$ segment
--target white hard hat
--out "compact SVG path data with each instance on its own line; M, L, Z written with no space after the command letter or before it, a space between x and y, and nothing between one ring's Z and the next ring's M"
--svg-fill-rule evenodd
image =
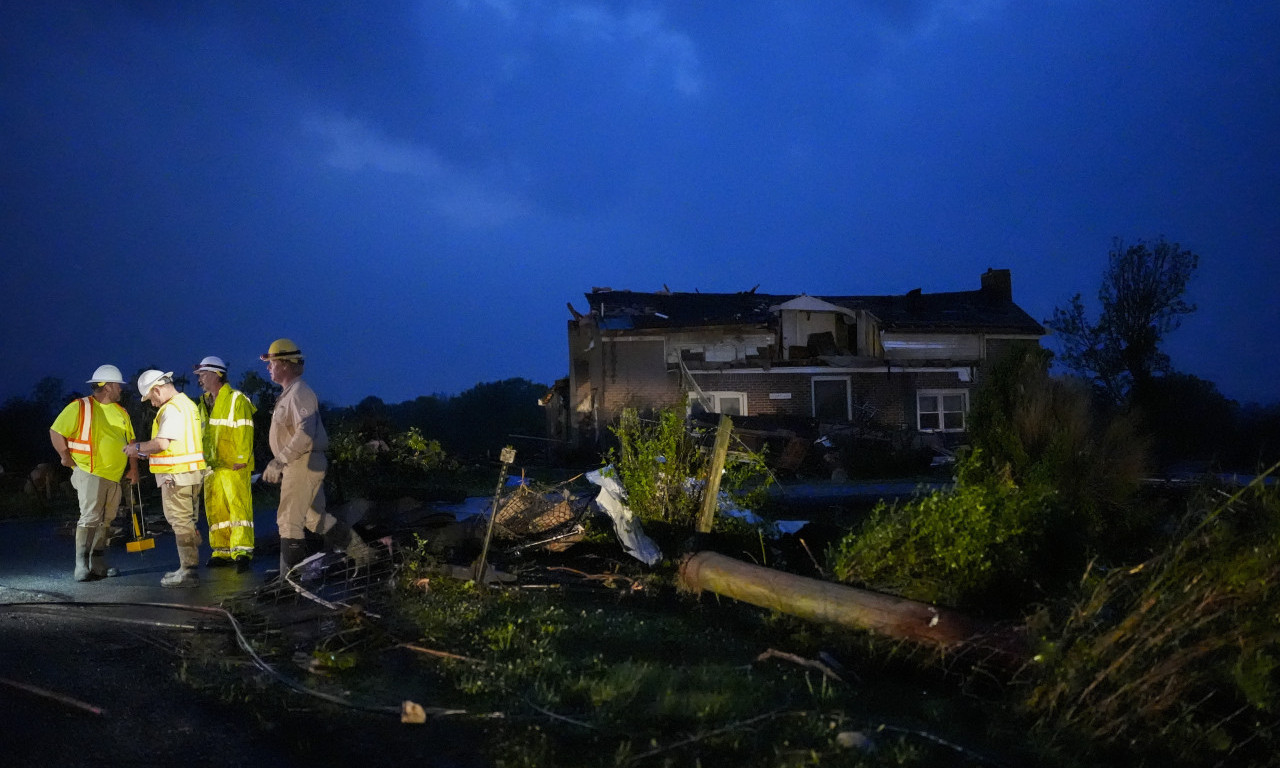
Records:
M201 360L199 364L194 369L197 373L206 371L223 374L227 373L227 366L221 357L214 356L207 356Z
M154 369L150 369L145 371L139 376L137 384L140 393L143 398L147 397L152 388L163 381L172 379L173 372L164 372Z
M125 384L121 372L115 365L105 364L99 366L93 373L91 378L85 382L95 384L112 383Z

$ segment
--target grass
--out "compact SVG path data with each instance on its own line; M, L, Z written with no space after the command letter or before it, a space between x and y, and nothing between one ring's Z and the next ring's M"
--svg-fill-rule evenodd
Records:
M1004 705L961 688L962 677L944 678L936 659L859 634L814 625L726 600L680 596L663 579L628 565L579 556L571 564L580 575L604 569L608 578L570 578L553 586L543 564L522 575L521 583L552 587L480 589L474 583L434 575L431 558L419 553L407 560L396 589L373 604L314 624L255 633L255 645L277 667L311 687L339 694L354 702L385 704L410 700L425 706L466 712L443 719L452 734L467 734L486 765L516 766L732 765L737 766L975 766L996 764L991 745L1010 742ZM185 671L194 684L255 708L262 724L297 706L297 696L213 654L204 662L190 661ZM1016 745L1001 754L1019 754Z

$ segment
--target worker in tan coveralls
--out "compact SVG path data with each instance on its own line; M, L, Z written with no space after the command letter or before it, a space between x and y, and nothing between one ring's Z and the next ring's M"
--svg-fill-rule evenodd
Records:
M344 521L327 512L323 484L327 463L324 453L328 446L327 434L320 417L318 400L314 392L302 378L305 358L293 341L283 338L273 342L261 359L265 361L271 381L284 387L273 409L268 438L273 458L262 473L262 481L281 484L277 521L280 538L280 568L282 578L306 557L305 531L310 530L324 537L326 551L343 551L360 565L368 561L373 555L362 538Z

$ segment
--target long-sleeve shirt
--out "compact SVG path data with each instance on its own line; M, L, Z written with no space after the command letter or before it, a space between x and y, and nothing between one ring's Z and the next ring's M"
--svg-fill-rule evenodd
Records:
M275 405L269 431L269 445L274 457L285 464L295 461L310 452L322 452L328 448L328 437L320 417L318 400L314 392L302 379L298 378L289 383L283 390Z

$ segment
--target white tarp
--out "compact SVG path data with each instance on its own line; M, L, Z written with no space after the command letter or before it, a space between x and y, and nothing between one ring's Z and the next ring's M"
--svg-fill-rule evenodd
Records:
M586 473L586 479L601 489L595 501L613 521L616 534L628 553L647 565L652 565L661 559L662 555L659 547L643 531L639 522L623 500L624 492L616 477L604 474L611 471L611 467Z

